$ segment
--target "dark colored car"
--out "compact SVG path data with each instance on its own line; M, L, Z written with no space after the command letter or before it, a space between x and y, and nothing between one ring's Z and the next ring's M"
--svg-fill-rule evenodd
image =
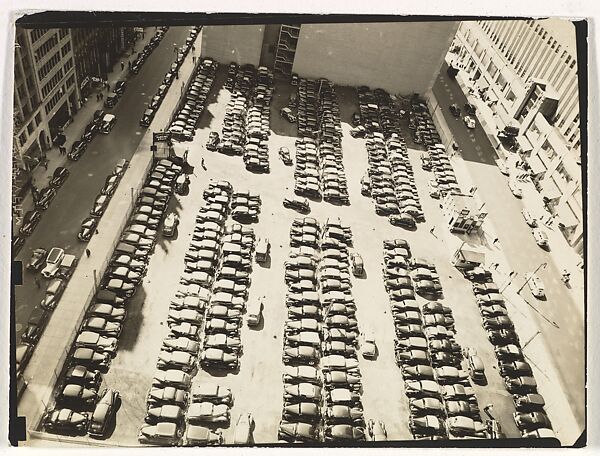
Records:
M41 248L36 248L33 252L29 262L26 267L29 270L38 271L44 264L47 256L48 250Z
M94 233L99 221L99 218L90 216L83 220L82 225L81 223L81 228L77 236L79 240L85 242L89 241Z
M23 223L19 231L22 236L29 236L37 225L41 217L41 212L37 210L29 211L24 215L23 219Z
M88 407L94 404L97 398L97 394L96 390L87 388L78 384L66 384L56 396L56 402L65 406L70 406L77 409Z
M46 187L40 191L38 196L35 202L35 207L43 210L47 209L50 203L56 195L56 190L50 187Z
M114 94L107 97L104 103L104 107L108 108L112 108L113 107L117 104L119 100L119 96L116 94Z
M32 311L29 318L27 327L21 336L21 341L26 343L33 344L37 343L46 324L50 315L50 311L42 307L36 305Z
M113 90L114 93L120 96L124 93L125 90L127 85L126 81L121 80L121 81L116 82L115 86Z
M92 122L98 127L100 127L101 124L105 114L107 113L103 110L97 110L94 112L94 116Z
M87 125L82 135L82 140L88 143L92 141L94 137L97 133L99 129L98 125L92 121L91 123Z
M461 111L460 107L457 104L453 104L449 106L449 109L451 113L454 117L460 117Z
M52 177L50 181L50 186L54 188L58 188L62 186L62 185L68 177L70 173L66 168L62 167L57 167L54 172Z
M86 149L87 145L88 144L84 141L78 140L80 141L75 141L72 146L70 151L67 156L69 160L77 161L82 156Z
M120 400L120 395L118 391L111 389L105 389L101 394L99 400L91 417L88 432L89 435L95 437L103 437L105 436L110 425L113 421L115 417Z
M140 126L147 127L150 125L155 115L155 109L146 109L144 112L140 121Z
M212 151L216 151L220 140L219 133L215 132L210 131L208 139L206 145L206 149Z
M25 238L21 236L16 236L12 238L12 255L15 256L20 250L23 246L25 242Z

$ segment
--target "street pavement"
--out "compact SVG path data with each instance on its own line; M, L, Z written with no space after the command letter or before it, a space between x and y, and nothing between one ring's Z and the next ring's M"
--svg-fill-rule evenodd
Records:
M94 138L79 161L75 162L66 161L65 166L71 173L42 217L38 225L15 259L22 262L24 267L35 248L42 247L49 249L56 246L65 249L66 253L80 257L86 248L86 243L78 241L77 236L82 220L88 216L93 202L103 186L106 178L112 171L117 162L123 158L130 160L142 138L145 129L139 126L139 121L150 99L154 96L166 73L174 60L173 44L183 45L189 33L189 27L171 27L159 45L146 61L138 75L132 75L128 80L128 86L122 98L114 108L105 111L117 116L117 121L111 133L107 135L99 134ZM18 341L27 324L31 309L43 299L47 281L39 275L24 269L23 274L23 286L16 287L15 295L16 336ZM72 142L78 139L93 115L93 109L82 109L75 117L73 124L66 130L68 151ZM47 153L52 164L59 162L58 150ZM41 287L36 287L34 277L39 277ZM52 174L55 165L48 168L48 175ZM36 184L41 187L40 178ZM121 69L118 62L115 67ZM90 99L86 104L93 104ZM147 38L153 34L147 33Z
M581 430L584 426L585 406L585 342L583 321L578 308L581 304L575 302L572 295L561 280L562 264L557 264L553 255L537 246L529 229L522 216L523 203L509 191L506 180L495 164L496 154L478 120L475 130L469 130L461 119L454 118L447 108L454 102L463 107L467 100L457 82L447 77L444 67L434 85L433 90L446 121L459 147L462 158L477 189L478 196L486 202L487 218L494 226L501 250L506 256L513 270L519 274L512 281L518 289L525 281L524 274L533 270L544 264L537 273L544 282L547 300L541 302L532 296L526 285L520 293L538 311L533 313L548 348L552 354L561 375L563 389L568 396Z

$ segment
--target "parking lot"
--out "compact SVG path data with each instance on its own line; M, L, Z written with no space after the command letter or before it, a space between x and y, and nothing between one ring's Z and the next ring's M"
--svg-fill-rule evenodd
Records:
M269 139L270 174L256 174L246 171L242 158L208 151L204 148L210 131L220 132L225 114L225 107L231 96L223 87L227 69L220 68L194 140L176 145L179 155L188 148L188 161L194 166L189 195L172 197L168 211L178 213L180 221L175 238L166 238L160 234L144 280L128 306L128 316L119 341L119 351L104 379L106 386L119 390L122 398L115 429L105 442L112 445L135 445L146 411L146 395L151 383L162 341L168 333L166 321L170 301L173 297L184 266L183 260L194 227L196 214L202 203L202 193L210 180L228 180L236 191L249 191L262 197L262 207L258 223L252 225L257 237L268 237L271 244L270 261L264 265L254 264L248 302L262 298L265 305L262 325L251 329L244 324L241 334L243 349L239 371L216 377L200 369L192 383L208 381L231 387L235 398L230 420L234 424L241 413L252 413L255 421L254 439L257 444L276 442L282 407L282 375L283 324L287 317L283 264L289 251L289 230L293 219L301 215L282 206L283 196L292 195L294 167L285 166L277 157L277 149L286 147L295 155L296 126L280 118L279 109L286 105L294 88L286 83L276 83L271 110L271 135ZM359 359L363 385L362 401L365 418L384 421L390 440L410 439L408 403L401 373L394 360L394 328L382 272L384 239L403 238L409 242L414 256L423 257L436 264L444 292L444 303L451 307L456 321L457 339L462 347L474 347L485 362L488 386L475 388L480 407L494 403L493 412L508 437L519 435L512 419L512 400L495 368L496 363L492 346L487 339L470 285L449 262L450 253L444 244L443 221L438 201L428 197L427 182L432 176L420 168L419 151L408 149L426 222L413 232L391 226L386 218L376 215L372 199L362 196L360 180L367 168L366 141L349 136L351 114L357 111L357 98L353 88L337 88L343 132L342 145L350 206L338 206L323 202L311 202L311 216L322 222L339 218L352 228L355 251L362 255L367 273L361 278L352 277L353 293L357 307L357 317L361 330L375 330L379 354L375 360ZM225 443L230 443L233 426L223 431ZM439 227L432 233L428 230L433 226Z

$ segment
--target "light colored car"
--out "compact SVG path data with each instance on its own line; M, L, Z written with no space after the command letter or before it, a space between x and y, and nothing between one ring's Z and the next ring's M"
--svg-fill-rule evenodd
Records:
M374 331L365 331L364 336L364 341L361 347L362 354L365 359L372 359L376 358L378 350L375 340Z
M535 274L530 273L526 273L525 276L527 280L528 285L532 293L536 298L541 299L545 298L545 290L543 282L540 277Z
M508 182L508 184L509 188L514 196L518 198L522 198L522 189L520 185L518 184L516 180L512 179L511 178Z
M524 208L521 212L527 224L532 228L533 228L537 227L538 223L537 224L537 219L532 216L530 212L525 209Z
M164 222L163 229L163 235L167 237L171 237L174 236L179 220L178 216L174 213L170 213L166 218Z
M538 246L542 247L544 248L548 246L548 238L546 233L540 229L535 227L532 231L533 236Z
M474 129L476 126L476 122L474 118L470 116L464 116L463 119L464 122L468 129Z
M259 325L262 317L263 304L262 299L252 301L247 308L247 323L249 327L254 327Z
M63 249L57 247L53 247L50 251L46 259L46 265L41 273L45 278L50 278L54 276L58 270L63 259L65 255L65 253Z

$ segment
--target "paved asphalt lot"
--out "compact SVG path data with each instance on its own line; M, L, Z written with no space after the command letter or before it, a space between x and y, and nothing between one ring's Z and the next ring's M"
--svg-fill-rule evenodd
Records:
M537 301L526 286L521 293L537 310L534 315L562 378L562 388L566 393L573 408L580 427L584 428L585 412L585 345L584 324L573 299L561 279L563 265L555 263L551 254L537 246L530 231L521 214L522 204L509 190L506 177L502 175L495 164L495 152L479 122L473 132L467 129L463 121L453 117L448 108L453 102L463 107L466 99L457 82L448 78L444 65L434 86L433 90L452 133L462 152L462 156L481 198L487 202L488 217L494 225L503 251L512 267L519 275L520 285L524 280L524 274L533 271L542 263L547 263L548 267L540 269L538 273L545 286L547 301ZM548 322L556 322L556 327Z
M209 104L193 142L180 144L181 149L189 148L189 160L195 167L188 196L174 196L170 209L180 215L180 225L175 239L160 238L143 283L130 304L128 317L120 341L119 351L105 378L106 385L120 390L123 399L115 430L105 443L112 445L135 445L145 411L145 398L151 382L162 339L168 332L166 321L169 302L184 266L183 259L193 229L196 212L203 202L200 195L210 180L228 179L237 191L249 191L260 194L263 204L258 224L252 225L258 238L266 235L271 241L271 262L265 266L254 264L249 301L263 297L265 304L263 324L256 329L243 328L241 337L244 349L239 372L215 377L202 370L195 376L194 383L202 381L217 382L232 388L236 400L231 412L233 424L241 413L252 412L256 423L254 438L257 444L276 442L282 404L282 369L283 323L286 319L284 271L283 265L289 250L289 228L297 213L282 207L282 197L293 190L293 167L286 167L277 157L278 147L286 145L294 154L295 128L279 117L279 109L286 104L292 88L277 84L272 105L270 148L271 174L253 174L245 169L241 157L231 157L207 151L204 146L210 130L220 131L229 94L222 86L225 72L221 68L215 81ZM495 413L508 437L519 436L512 420L512 403L496 370L492 346L487 340L470 285L450 264L448 251L442 241L428 232L431 225L442 226L442 215L437 202L427 195L426 182L432 177L419 168L419 150L410 152L418 188L427 219L415 232L408 232L390 225L385 218L376 216L372 200L360 195L360 179L368 166L363 140L351 138L348 133L350 116L358 108L353 90L341 87L338 91L344 133L343 150L351 207L335 206L325 202L311 203L311 215L322 221L339 217L353 229L354 249L363 256L367 274L362 278L353 278L353 292L357 305L357 316L361 329L376 328L379 357L375 360L360 359L364 388L362 399L366 417L384 421L391 440L411 439L408 427L408 404L400 371L394 362L393 325L381 272L384 239L401 237L409 241L414 255L429 259L437 265L445 293L444 303L452 307L456 321L457 341L464 347L475 347L484 360L489 383L486 387L476 387L480 407L493 402ZM232 438L232 426L224 431L225 443ZM205 158L206 172L199 164Z
M42 217L34 232L27 239L16 259L26 265L34 249L41 247L49 249L56 246L64 249L66 253L80 257L84 252L86 243L80 242L77 237L82 220L89 216L89 212L106 179L118 161L123 158L130 159L141 140L144 129L139 126L139 121L149 101L154 95L174 59L173 52L173 42L179 46L183 45L189 33L189 27L171 27L159 45L152 53L143 66L139 74L131 77L123 97L115 107L107 111L117 116L117 121L111 133L107 135L100 134L95 137L80 160L76 162L69 161L66 166L71 173ZM25 329L33 306L39 304L44 296L47 281L39 274L23 269L23 286L16 287L15 296L16 340L19 341L22 333ZM40 288L36 287L34 279L37 275L41 283ZM174 81L173 87L178 86Z

